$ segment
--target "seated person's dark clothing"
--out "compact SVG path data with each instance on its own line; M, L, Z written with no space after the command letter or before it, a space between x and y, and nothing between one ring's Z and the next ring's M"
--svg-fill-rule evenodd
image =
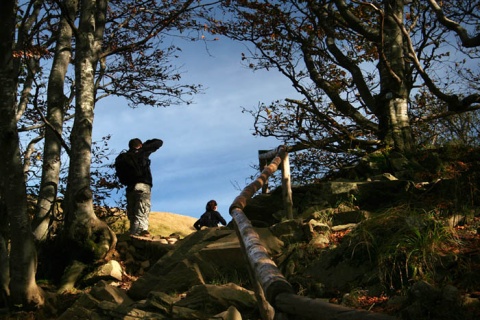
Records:
M210 210L204 213L194 224L194 226L196 230L200 230L202 226L209 227L217 227L220 222L223 226L227 225L225 220L218 211Z

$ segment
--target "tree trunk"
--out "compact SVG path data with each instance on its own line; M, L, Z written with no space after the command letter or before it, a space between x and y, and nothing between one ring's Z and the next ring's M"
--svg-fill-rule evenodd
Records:
M410 80L406 78L407 76L405 60L406 53L404 49L403 35L400 27L396 21L403 21L404 0L389 0L384 2L384 24L382 49L380 56L381 91L377 113L379 118L380 138L384 141L385 145L407 155L411 153L414 147L412 135L407 112Z
M66 223L66 234L67 238L77 250L75 258L84 261L102 259L116 245L116 237L109 227L95 215L93 207L93 196L90 187L90 180L92 131L94 116L95 92L94 88L95 70L101 48L101 42L105 20L107 1L81 0L80 26L78 30L75 64L76 94L75 117L71 135L71 149L70 162L65 203Z
M23 172L23 167L20 154L16 117L16 94L18 74L15 70L13 62L13 54L12 50L15 30L16 2L12 0L3 0L0 5L0 22L2 29L0 36L0 84L0 127L0 157L0 198L4 200L11 232L10 247L10 279L9 283L10 297L9 302L11 306L23 308L36 308L44 304L43 292L37 285L35 281L36 263L36 253L27 210L27 204L26 185Z
M36 210L33 224L34 236L37 241L45 241L48 231L55 208L61 164L61 143L60 138L62 133L65 110L67 101L64 93L65 75L68 69L72 53L71 43L72 39L72 29L67 20L73 21L78 9L78 0L64 0L63 3L68 15L61 18L57 35L57 41L54 59L48 82L47 113L46 118L50 126L47 126L45 134L44 151L44 156L41 181Z
M9 287L9 267L8 244L8 236L9 232L8 227L8 222L7 211L3 200L0 193L0 309L4 308L8 306Z

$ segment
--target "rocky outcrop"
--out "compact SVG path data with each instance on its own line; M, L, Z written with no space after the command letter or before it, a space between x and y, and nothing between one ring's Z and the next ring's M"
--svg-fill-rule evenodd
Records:
M399 203L410 203L429 192L446 192L452 185L447 181L435 181L431 183L422 183L399 179L411 175L403 158L399 157L387 164L404 175L382 174L375 161L365 162L362 170L368 171L368 179L337 180L293 188L295 219L286 220L282 207L281 190L255 196L244 210L271 256L297 293L327 299L353 307L359 307L355 294L379 296L390 289L380 277L377 261L371 259L368 241L371 235L361 227L376 218L375 209L393 207ZM182 239L152 239L147 241L118 236L117 254L112 257L120 263L110 262L109 266L98 267L92 275L84 276L90 269L80 264L72 269L72 277L82 277L81 283L85 286L97 283L61 315L60 319L79 318L104 319L243 319L259 319L257 303L246 262L234 230L225 227L203 229ZM441 303L441 310L454 310L460 314L459 307L462 303L479 304L478 296L462 297L454 286L449 286L439 289L420 281L408 289L408 295L400 299L392 299L388 307L403 311L406 319L419 319ZM452 228L466 221L466 215L453 215L444 223ZM119 278L119 271L123 278L133 274L137 276L130 287L121 288ZM376 230L384 237L392 231L380 222ZM422 225L413 216L400 220L401 224L410 223ZM448 263L452 265L457 262L444 260Z
M86 283L94 279L99 280L88 293L84 293L59 319L83 318L98 319L134 319L138 318L161 319L205 319L212 317L219 319L241 319L241 315L255 315L257 311L255 293L229 281L234 278L240 283L249 281L245 260L240 250L240 244L234 231L225 227L205 229L194 233L168 247L170 250L154 262L143 275L133 283L129 291L118 287L118 269L110 267L118 264L114 259L86 276L82 283ZM151 240L141 241L135 238L130 244L120 243L119 247L125 252L121 254L127 257L135 255L140 258L139 246L142 252L153 252L158 254L159 241ZM279 254L282 244L268 229L258 230L266 246L272 255ZM83 271L80 267L74 269ZM135 243L136 249L132 248Z
M210 318L221 319L233 319L232 314L241 319L241 314L254 314L256 307L256 301L253 292L244 289L232 283L221 285L196 285L185 293L171 295L158 291L151 291L145 299L139 301L135 301L129 298L124 291L102 280L92 287L91 291L82 295L70 308L56 319L62 320L83 319L122 319L127 320L132 319L206 319Z
M225 228L209 228L194 233L177 243L175 248L157 261L145 275L133 283L128 295L136 299L143 299L152 291L160 291L168 293L175 292L183 292L194 286L224 280L230 276L246 275L248 271L245 259L240 249L238 238L233 230ZM281 242L265 229L260 231L265 246L269 249L271 254L277 254L281 249Z

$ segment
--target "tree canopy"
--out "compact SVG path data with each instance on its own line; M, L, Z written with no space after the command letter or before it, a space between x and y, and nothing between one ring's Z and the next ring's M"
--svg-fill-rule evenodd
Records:
M423 123L477 110L479 106L478 80L479 42L478 17L480 12L479 1L413 1L394 0L362 2L341 0L301 1L226 1L223 7L223 14L210 18L211 31L252 45L252 49L242 57L252 69L277 69L291 81L293 87L299 92L301 99L288 98L270 103L265 102L257 109L250 112L254 115L256 135L274 136L288 144L310 149L310 157L320 159L326 168L337 167L374 150L385 149L398 151L408 156L419 146L418 126Z

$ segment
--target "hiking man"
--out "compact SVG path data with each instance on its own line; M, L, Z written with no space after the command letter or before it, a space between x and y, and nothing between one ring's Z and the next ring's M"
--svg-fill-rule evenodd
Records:
M148 157L163 145L163 141L159 139L151 139L142 143L141 139L135 138L129 141L129 150L125 153L130 153L135 163L136 168L130 169L130 177L126 183L127 212L127 216L130 222L130 234L134 236L151 237L148 231L149 223L149 218L151 207L151 189L153 185L153 181L150 167L151 161Z

